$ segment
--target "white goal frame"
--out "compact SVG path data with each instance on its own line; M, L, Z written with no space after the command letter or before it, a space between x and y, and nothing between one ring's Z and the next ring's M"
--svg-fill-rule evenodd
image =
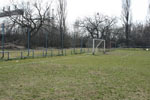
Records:
M106 44L104 39L93 39L93 47L92 54L95 55L95 52L98 47L103 43L104 43L103 53L104 51L104 54L106 49L104 48L106 48L105 44ZM99 41L98 45L97 45L95 49L95 41Z

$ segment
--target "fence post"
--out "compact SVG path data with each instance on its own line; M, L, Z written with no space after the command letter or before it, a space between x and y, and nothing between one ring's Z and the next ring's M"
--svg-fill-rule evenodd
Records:
M21 50L21 60L23 57L23 52Z
M43 52L43 58L45 56L44 53L44 49Z
M46 50L45 57L47 57L48 52L47 48Z
M53 52L51 47L51 58L53 56Z
M95 55L95 40L93 38L93 47L92 54Z
M29 28L27 28L28 36L28 56L30 56L30 32Z
M9 60L9 50L8 52L8 56L7 60Z
M73 44L73 38L71 38L72 42L71 40L71 54L72 56Z
M71 49L71 56L72 54L72 47Z
M46 31L46 45L45 43L46 48L46 52L45 56L47 56L47 52L48 46L48 33Z
M65 50L65 57L66 55L66 48Z
M60 56L60 52L58 48L58 56Z
M82 36L80 40L81 43L80 46L81 44L80 53L82 53L83 43L83 42L82 38L83 40Z
M89 39L87 43L88 52L89 54L90 50Z
M4 58L4 46L5 38L4 40L5 36L4 37L5 33L5 24L3 22L2 27L2 57L0 58Z
M34 59L34 49L32 52L32 56Z
M74 55L75 53L75 48L76 44L75 35L74 33L74 40L73 38L74 42Z
M105 44L106 44L104 39L104 55L106 52Z

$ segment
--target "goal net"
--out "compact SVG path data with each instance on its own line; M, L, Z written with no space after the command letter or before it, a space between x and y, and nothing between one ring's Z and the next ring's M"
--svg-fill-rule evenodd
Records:
M86 46L87 47L89 52L92 52L93 55L97 54L95 53L100 53L101 52L105 53L105 40L103 39L88 39Z

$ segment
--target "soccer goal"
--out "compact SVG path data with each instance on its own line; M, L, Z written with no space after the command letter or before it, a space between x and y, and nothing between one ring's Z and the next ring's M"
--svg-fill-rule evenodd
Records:
M101 51L102 50L104 54L105 52L105 44L106 44L104 39L93 39L93 45L92 54L95 55L95 53Z

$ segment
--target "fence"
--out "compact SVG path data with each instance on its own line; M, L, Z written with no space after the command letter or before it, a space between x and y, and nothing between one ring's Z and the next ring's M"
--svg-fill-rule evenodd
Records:
M64 40L64 46L62 49L59 45L60 41L58 42L50 41L52 42L42 40L44 45L42 46L44 47L40 47L40 46L33 49L30 48L28 43L27 49L24 48L23 45L18 45L13 42L11 43L9 42L10 38L11 37L5 36L5 42L6 40L5 44L1 45L3 44L1 42L0 49L1 49L0 52L0 60L6 60L21 59L32 58L47 57L60 56L64 56L78 54L88 53L92 52L92 48L91 44L92 44L91 42L89 47L89 41L87 41L87 39L76 37L72 38L70 38L70 43L66 42L66 40ZM40 45L38 43L40 42L37 42L36 45ZM34 42L33 44L35 44ZM46 47L45 45L46 43ZM52 45L49 45L50 44Z
M63 46L61 46L62 42L58 33L52 36L51 34L47 34L41 35L37 34L37 36L33 37L31 41L31 38L25 35L25 36L13 34L6 34L2 36L0 33L0 60L7 60L20 59L33 58L44 57L63 56L78 54L89 53L93 54L92 53L93 43L93 39L88 38L75 35L70 35L72 36L66 35L64 35ZM134 48L143 48L141 49L150 48L148 47L131 47ZM26 45L22 44L25 40ZM116 45L115 43L115 47L117 47ZM105 49L108 51L111 51L109 50ZM15 42L18 41L19 39L19 42ZM102 46L101 48L103 48ZM34 47L35 46L37 47Z
M75 48L63 49L63 54L61 53L61 49L56 49L50 48L52 49L34 50L30 49L29 51L27 50L10 50L0 51L0 59L3 60L8 60L21 59L32 58L47 57L62 56L72 55L77 54L81 54L85 53L90 52L88 48L82 48L82 51L81 48Z
M26 34L24 34L26 30L22 31L23 33L20 34L21 31L19 30L16 32L12 32L8 33L8 32L1 34L0 35L0 59L3 60L20 59L31 58L42 57L46 57L51 56L49 57L58 56L63 56L77 54L81 54L87 52L92 52L91 42L89 47L89 42L87 38L80 37L76 35L70 35L64 34L63 39L63 41L62 41L59 33L52 32L45 34L43 34L47 32L46 31L42 31L41 30L42 34L40 32L33 37L31 37L29 31L28 33L28 30Z

